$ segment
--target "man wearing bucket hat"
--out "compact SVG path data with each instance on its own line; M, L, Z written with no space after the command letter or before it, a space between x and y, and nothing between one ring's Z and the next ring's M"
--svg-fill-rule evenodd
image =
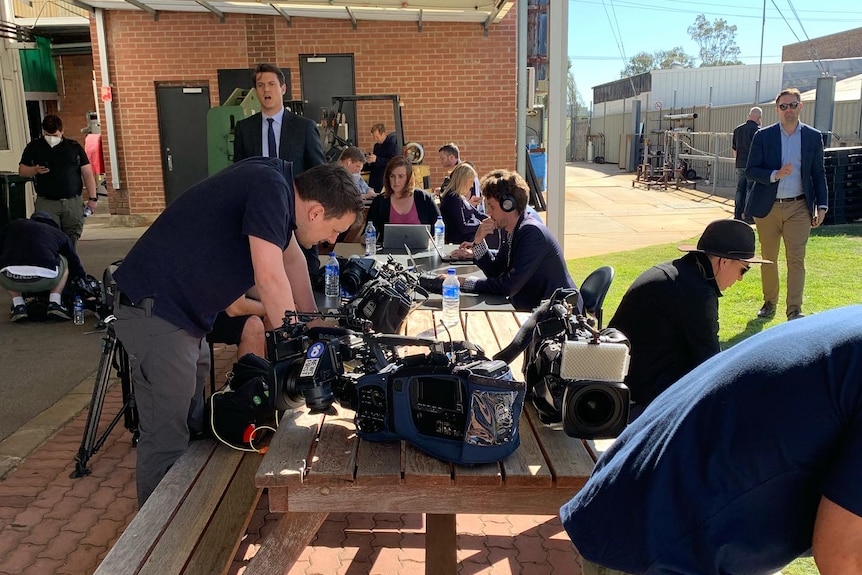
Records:
M664 390L695 367L720 351L718 335L718 299L726 289L742 278L752 263L771 263L755 256L755 236L750 226L740 220L714 220L705 229L696 246L680 245L677 249L689 253L676 260L654 266L641 274L632 284L622 299L609 325L619 330L629 338L631 345L630 367L625 383L630 389L634 405L632 412L634 417Z
M72 318L60 298L68 279L82 277L86 274L69 236L62 232L59 225L50 213L36 210L28 219L18 219L11 222L0 235L0 286L7 290L12 300L11 321L19 322L29 319L23 293L49 292L48 317L67 321Z

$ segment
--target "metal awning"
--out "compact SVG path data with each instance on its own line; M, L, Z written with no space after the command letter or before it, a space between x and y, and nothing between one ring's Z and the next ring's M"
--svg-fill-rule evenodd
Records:
M210 12L222 19L232 14L253 14L279 16L289 20L294 17L341 19L350 20L356 26L359 21L415 21L421 26L422 22L475 22L487 27L500 21L513 6L515 0L420 0L416 1L388 0L369 1L305 0L276 1L256 0L65 0L87 10L101 9L110 10L140 10L148 12L158 19L159 12Z

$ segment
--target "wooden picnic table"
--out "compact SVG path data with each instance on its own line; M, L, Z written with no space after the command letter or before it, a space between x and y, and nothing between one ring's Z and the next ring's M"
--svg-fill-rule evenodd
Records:
M542 425L528 400L520 422L521 447L500 463L469 466L456 465L437 460L402 442L370 442L357 438L352 411L339 407L335 415L313 415L299 409L281 423L255 476L256 486L268 488L270 511L283 513L278 524L247 567L250 574L284 574L290 569L330 512L401 513L426 513L426 574L453 575L457 572L456 545L456 517L457 513L552 515L584 485L594 466L595 454L585 442L565 436L560 425ZM509 342L528 314L513 312L480 312L461 312L461 324L449 329L453 339L466 339L483 347L489 357ZM403 334L449 339L439 321L440 311L416 310L406 319ZM512 364L514 375L521 377L521 358Z

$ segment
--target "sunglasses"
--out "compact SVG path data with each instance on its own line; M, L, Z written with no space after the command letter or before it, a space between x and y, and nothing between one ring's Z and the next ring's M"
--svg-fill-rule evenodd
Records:
M750 266L746 265L743 264L740 270L740 276L744 276L750 269Z
M797 109L800 104L800 102L792 102L788 103L784 103L778 104L778 108L782 111L784 111L788 109Z

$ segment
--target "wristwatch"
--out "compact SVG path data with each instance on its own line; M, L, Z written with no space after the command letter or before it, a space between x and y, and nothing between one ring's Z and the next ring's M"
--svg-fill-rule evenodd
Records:
M98 197L91 197L90 196L89 201L98 202Z

